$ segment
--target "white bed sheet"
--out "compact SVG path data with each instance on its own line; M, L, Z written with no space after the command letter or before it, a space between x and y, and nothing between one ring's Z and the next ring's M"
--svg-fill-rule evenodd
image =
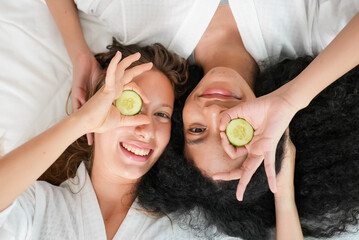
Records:
M40 0L1 0L0 5L0 132L1 146L0 153L5 154L46 129L55 124L66 116L65 106L67 97L71 88L72 74L72 66L60 34L45 3ZM80 12L80 19L87 42L94 53L104 51L112 38L112 34L106 30L105 26L92 16L88 16ZM359 233L343 235L331 239L342 240L359 239Z
M72 74L72 66L60 34L45 3L40 0L1 0L0 5L0 137L2 145L1 154L6 153L58 122L66 116L65 107L68 94L71 88ZM85 37L94 52L104 51L107 44L111 43L111 34L105 30L104 26L90 16L80 13L80 19L84 29Z

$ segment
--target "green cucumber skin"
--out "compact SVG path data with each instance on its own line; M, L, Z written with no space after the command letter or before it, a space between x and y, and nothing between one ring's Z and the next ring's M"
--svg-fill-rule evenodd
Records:
M228 124L226 128L226 135L229 142L236 147L241 147L246 145L252 141L254 134L254 130L252 126L249 122L242 118L235 118L237 119L232 119ZM232 133L230 131L228 127L231 123L234 124L236 120L237 121L240 120L241 122L246 124L246 128L250 127L252 129L251 133L252 132L251 136L249 138L246 136L248 139L248 141L244 141L243 144L239 144L235 143L231 136Z
M121 95L117 100L116 98L115 104L118 109L122 115L127 116L132 116L137 114L140 113L140 112L142 108L142 100L139 94L136 92L132 90L124 90ZM121 107L121 101L124 95L130 95L126 98L130 98L130 97L134 98L135 102L139 103L139 107L138 107L137 111L132 112L126 110Z

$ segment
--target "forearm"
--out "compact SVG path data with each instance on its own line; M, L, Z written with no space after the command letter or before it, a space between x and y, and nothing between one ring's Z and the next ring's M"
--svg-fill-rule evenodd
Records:
M307 106L313 98L328 86L347 72L359 64L359 14L358 12L347 25L337 36L313 61L306 69L290 82L279 88L277 92L285 96L286 99L299 110Z
M86 133L85 126L80 120L75 117L70 116L56 125L11 152L0 159L0 211L4 210L7 207L49 167L63 152L67 147L79 137Z
M290 191L287 195L283 196L275 196L276 220L276 240L285 240L289 239L296 240L303 239L303 235L296 206L295 202L294 191Z
M46 0L49 9L59 29L64 41L69 55L72 62L76 61L76 58L81 55L92 55L90 50L87 44L83 34L79 19L78 14L77 8L73 0Z

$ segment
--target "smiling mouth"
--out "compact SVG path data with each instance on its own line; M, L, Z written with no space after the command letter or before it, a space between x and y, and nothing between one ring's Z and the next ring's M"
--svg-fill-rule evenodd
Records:
M208 88L210 89L206 89L199 97L205 98L216 99L224 100L231 99L235 99L239 100L241 99L236 96L230 91L225 89L219 88Z
M145 156L149 155L149 154L151 150L152 149L143 149L135 147L131 145L129 145L125 143L121 143L121 146L124 148L128 151L136 155L141 156Z
M201 94L203 95L198 96L202 98L215 99L226 100L231 99L240 100L240 98L233 96L224 95L220 94Z
M124 153L126 157L136 162L146 162L152 154L153 150L148 148L140 148L133 145L128 144L121 142L120 145L121 149Z

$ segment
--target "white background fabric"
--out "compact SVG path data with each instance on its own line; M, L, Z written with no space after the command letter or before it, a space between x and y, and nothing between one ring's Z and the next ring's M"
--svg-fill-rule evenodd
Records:
M262 69L270 65L278 62L286 58L294 58L305 55L316 55L325 48L359 10L359 0L294 0L290 1L284 0L229 0L230 5L235 18L245 46L249 53L251 54Z
M23 240L26 239L36 239L41 240L56 239L97 240L106 239L105 227L97 199L92 184L83 164L81 164L77 173L77 177L66 181L58 187L49 184L45 182L36 182L29 187L11 206L4 211L0 213L0 239L8 240L15 239ZM179 240L200 239L204 239L195 235L195 232L182 229L171 216L156 216L145 213L135 200L129 211L113 239L116 240L124 239L129 240L166 240L175 239ZM218 239L238 239L229 237L220 236Z
M66 100L72 84L72 66L60 34L46 5L39 0L21 0L17 1L3 0L0 3L0 105L0 153L4 154L63 119L66 115L65 110ZM84 30L86 38L92 50L96 52L104 51L107 44L111 42L111 34L105 31L104 27L93 17L81 13L81 20L84 24Z
M0 131L1 146L0 153L6 153L59 121L65 117L65 103L71 87L72 67L60 34L45 4L39 0L1 0L0 5ZM246 46L258 62L264 60L269 56L276 56L279 60L283 54L288 54L294 57L303 53L312 54L323 48L355 13L359 0L335 0L321 1L320 9L315 1L288 1L268 0L264 1L234 0L230 3ZM177 38L163 43L185 57L190 54L208 23L208 19L199 24L199 28L185 29L194 26L201 20L201 12L214 13L218 1L194 1L190 0L179 9L171 9L171 14L182 12L190 14L188 18L176 18L176 26L183 21L184 25L175 29L171 33L176 33ZM104 51L106 45L110 43L112 35L111 30L116 31L116 27L124 27L128 25L118 23L123 16L127 19L135 21L142 17L138 14L127 12L123 15L118 15L119 19L113 20L105 14L100 16L96 15L96 1L81 1L89 6L83 6L83 10L89 9L89 15L79 12L86 40L94 53ZM150 13L145 14L146 5L141 14L147 16L146 21L140 21L135 24L146 24L142 35L137 36L131 33L124 34L122 42L127 43L138 41L146 45L145 37L153 27L147 20L156 17ZM352 239L359 236L348 234L334 239ZM170 22L162 17L157 19L157 23L163 23L168 27ZM137 1L119 1L134 8ZM163 29L157 28L158 33L157 38L162 34L169 34ZM302 26L293 30L293 25L299 22ZM110 30L105 27L106 23L113 24ZM188 2L194 2L190 12L186 7L191 6ZM348 13L347 18L337 18L344 14ZM293 46L299 43L303 46L297 48ZM106 13L110 13L113 9L108 8ZM291 7L285 4L294 4L295 8ZM304 24L311 23L308 29ZM314 35L314 28L319 32ZM315 8L309 8L309 3ZM274 4L281 2L280 6ZM81 10L82 5L78 2ZM293 40L293 44L288 43Z
M158 0L148 0L144 1L140 0L120 0L116 1L110 0L75 0L78 9L90 15L96 16L115 34L116 38L120 40L124 45L133 44L147 45L157 42L161 43L170 50L175 52L184 58L188 58L196 46L209 23L219 3L219 0L181 0L180 5L178 1Z

